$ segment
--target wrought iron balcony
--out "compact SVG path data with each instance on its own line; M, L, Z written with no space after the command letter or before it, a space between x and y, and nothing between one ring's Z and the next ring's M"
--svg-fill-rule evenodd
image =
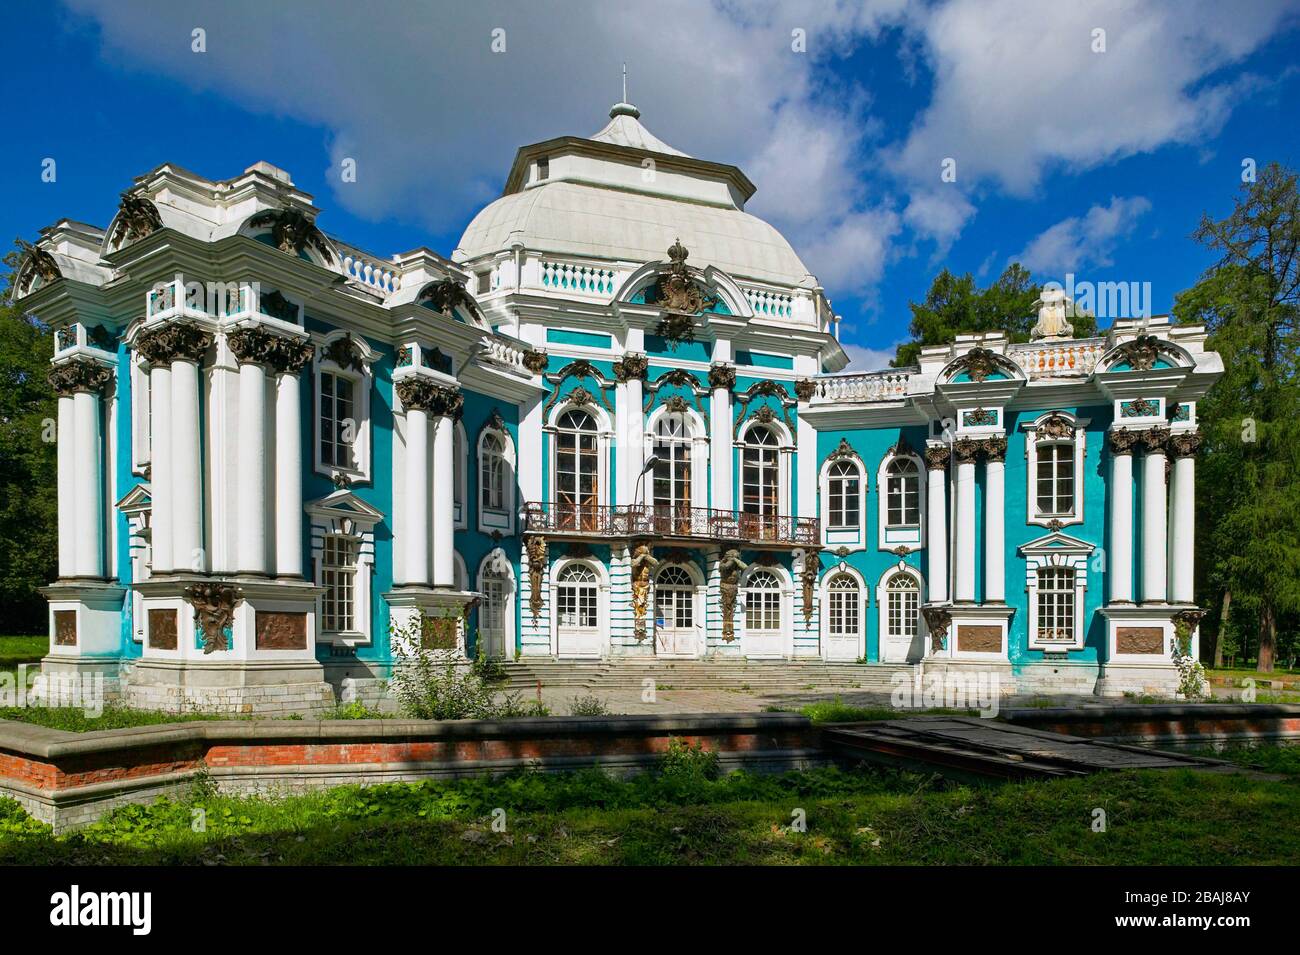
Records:
M820 542L819 519L768 515L721 509L651 505L633 505L615 506L528 502L523 509L523 532L556 536L623 538L650 537L674 541L737 543L757 547L771 546L816 547Z

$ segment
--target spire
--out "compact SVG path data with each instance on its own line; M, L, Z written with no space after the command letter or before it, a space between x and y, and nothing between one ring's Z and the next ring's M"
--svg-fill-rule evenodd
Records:
M641 115L639 110L628 101L627 90L627 70L625 61L622 66L622 99L610 109L609 114L611 120L621 116L627 116L637 120Z

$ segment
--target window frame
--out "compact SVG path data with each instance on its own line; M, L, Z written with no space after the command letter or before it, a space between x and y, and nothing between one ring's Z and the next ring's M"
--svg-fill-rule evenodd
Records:
M1083 523L1085 506L1084 484L1087 449L1087 421L1063 410L1051 410L1022 425L1025 443L1026 479L1026 524L1046 527L1058 521L1061 527ZM1039 479L1040 450L1047 447L1060 448L1068 445L1073 447L1072 492L1072 506L1069 512L1048 512L1041 509L1038 495ZM1053 418L1063 419L1070 427L1071 433L1065 437L1045 437L1040 441L1038 437L1040 428ZM1052 479L1054 497L1058 476L1054 473Z
M360 335L353 334L352 340L360 356L361 369L345 368L325 356L325 352L334 341L347 336L346 332L339 330L313 339L315 346L312 362L311 380L313 417L311 430L313 467L316 473L332 479L337 472L349 477L353 483L369 483L372 479L372 448L371 395L374 385L372 363L376 355ZM356 425L353 447L354 467L346 468L325 463L322 453L322 376L327 373L353 382Z
M894 552L901 546L913 551L926 547L928 530L928 484L929 476L925 463L920 454L904 444L891 447L881 460L877 473L878 550ZM901 479L913 481L915 491L916 523L891 523L890 515L892 499L891 480L900 480L900 475L890 473L900 462L908 462L912 467L911 474Z
M514 440L504 422L499 425L490 422L480 431L476 447L477 477L476 485L477 523L479 532L488 533L496 531L509 535L514 535L517 494L516 456ZM500 461L502 486L501 507L490 507L484 501L485 485L485 469L490 457ZM489 440L498 442L500 451L488 451L486 445Z

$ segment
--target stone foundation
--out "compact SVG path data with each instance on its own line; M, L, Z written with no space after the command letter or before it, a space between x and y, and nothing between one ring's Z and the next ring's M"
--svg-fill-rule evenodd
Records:
M192 712L280 715L311 714L334 705L336 698L334 689L325 679L320 663L295 662L291 663L241 662L201 664L151 660L137 662L132 669L124 696L131 707L177 713Z

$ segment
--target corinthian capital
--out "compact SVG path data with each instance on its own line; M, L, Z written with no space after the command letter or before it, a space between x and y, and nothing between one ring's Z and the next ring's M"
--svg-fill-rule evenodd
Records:
M1001 462L1005 461L1008 441L1004 435L996 435L984 439L980 442L987 461L994 462Z
M953 450L958 464L974 464L982 448L982 442L966 438L958 438L953 445Z
M238 329L227 336L227 342L239 362L261 364L281 373L298 373L313 355L314 347L310 342L271 333L261 328L254 327Z
M1201 443L1201 436L1195 432L1183 432L1170 435L1168 442L1168 450L1173 458L1194 457L1198 451Z
M143 333L136 339L135 348L150 364L168 365L177 360L200 362L212 342L212 336L197 326L187 323L169 323L161 328Z
M463 408L463 396L457 389L440 386L427 378L419 376L412 376L404 379L396 384L396 391L405 408L425 411L435 416L443 416L459 419Z
M1155 427L1141 432L1140 439L1146 453L1165 453L1170 439L1170 429Z
M47 374L47 380L56 393L61 397L69 396L77 392L99 392L113 377L113 371L104 365L85 359L74 359L52 367Z
M950 458L950 449L945 445L928 445L925 450L925 462L928 470L947 470Z

